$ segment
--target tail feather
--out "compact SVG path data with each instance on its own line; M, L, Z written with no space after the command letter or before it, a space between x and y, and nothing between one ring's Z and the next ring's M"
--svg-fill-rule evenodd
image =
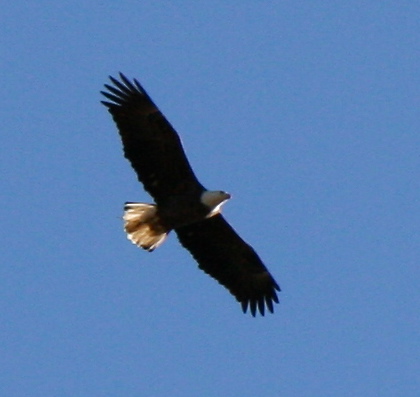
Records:
M127 238L140 247L151 252L160 245L162 244L169 232L165 227L161 225L160 220L157 214L157 206L152 204L136 203L126 203L124 207L124 213L123 217L124 221L124 228L127 234Z

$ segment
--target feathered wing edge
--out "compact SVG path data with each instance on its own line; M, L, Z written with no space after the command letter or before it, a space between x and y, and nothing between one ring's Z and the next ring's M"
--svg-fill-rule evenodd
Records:
M120 72L119 75L122 83L115 78L111 76L108 77L115 86L115 87L108 84L103 85L110 92L102 91L100 93L113 102L101 101L101 103L110 109L123 105L127 103L131 102L131 98L137 93L144 97L143 103L148 103L150 108L151 109L158 110L157 106L154 103L150 97L140 83L134 78L132 83L124 74Z
M211 276L228 289L241 305L245 314L249 308L252 315L256 315L257 309L264 316L266 307L272 314L274 310L273 303L279 303L276 291L280 291L280 287L276 282L253 249L241 239L231 226L227 223L221 215L181 228L175 230L181 243L192 255L198 262L199 268Z

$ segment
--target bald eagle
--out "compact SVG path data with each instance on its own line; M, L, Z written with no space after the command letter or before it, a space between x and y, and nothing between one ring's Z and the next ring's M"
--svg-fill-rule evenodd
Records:
M278 303L277 292L280 288L252 247L244 241L221 215L221 207L231 196L223 191L208 191L197 179L185 155L179 136L137 80L130 81L120 72L120 80L110 76L113 85L105 84L106 91L100 91L109 101L102 101L112 116L118 128L122 142L125 156L130 162L144 188L154 198L155 204L129 202L125 204L123 217L125 230L128 238L135 244L148 251L152 251L162 244L171 230L175 231L181 244L188 250L198 263L199 268L211 276L228 289L241 305L245 314L249 306L251 314L255 317L257 309L263 316L266 308L273 314L273 302Z

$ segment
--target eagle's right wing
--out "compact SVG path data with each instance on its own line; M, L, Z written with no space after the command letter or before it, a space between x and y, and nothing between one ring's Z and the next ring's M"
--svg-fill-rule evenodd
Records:
M122 140L125 156L129 161L146 189L154 198L157 203L170 195L203 190L202 186L196 178L183 149L179 136L175 130L160 111L137 80L131 82L120 72L120 81L110 76L113 85L105 85L108 91L101 93L110 101L101 101L108 109L117 125Z

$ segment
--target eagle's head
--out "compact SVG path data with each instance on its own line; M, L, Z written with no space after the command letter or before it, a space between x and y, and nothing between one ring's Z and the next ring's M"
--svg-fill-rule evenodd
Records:
M221 207L227 200L231 198L230 194L223 191L206 191L202 193L200 201L211 210L208 217L212 216L220 212Z

